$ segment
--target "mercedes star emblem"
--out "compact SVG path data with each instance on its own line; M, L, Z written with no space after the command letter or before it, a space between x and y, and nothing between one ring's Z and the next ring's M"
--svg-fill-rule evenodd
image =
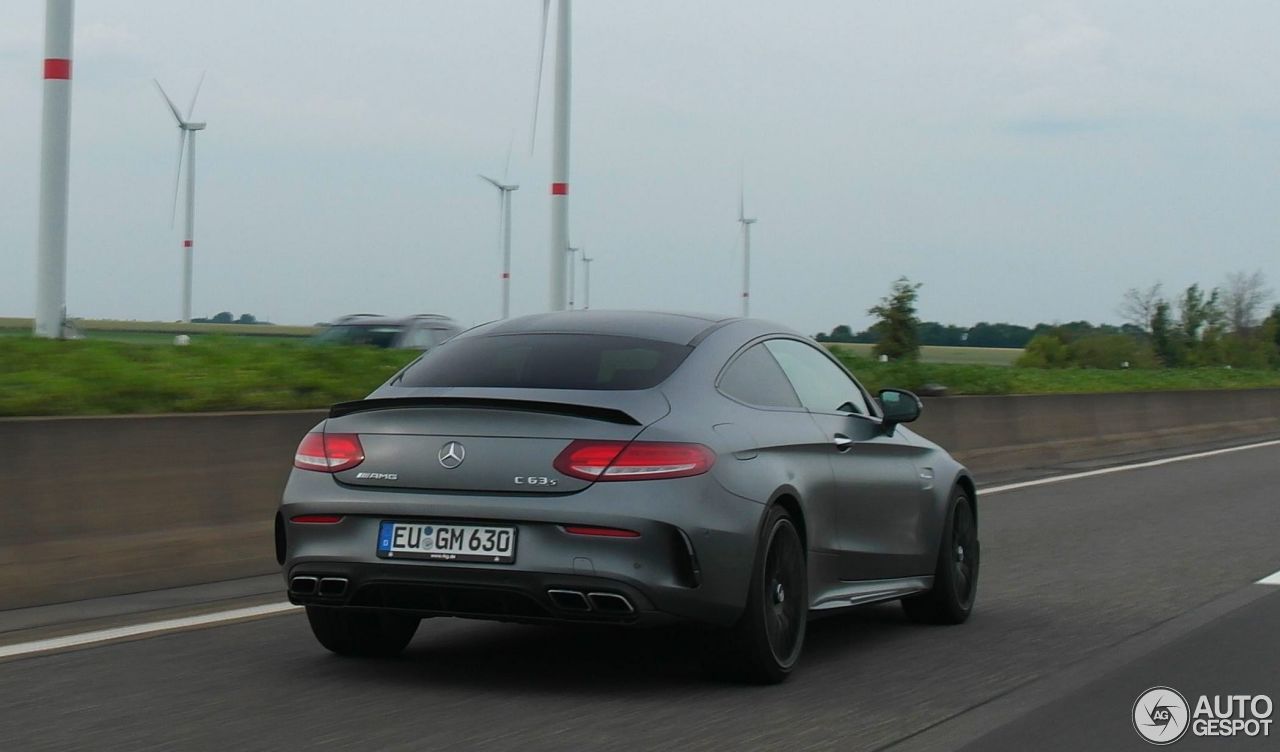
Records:
M463 463L466 454L464 446L460 443L455 441L451 441L442 446L438 453L438 461L445 469L455 469Z

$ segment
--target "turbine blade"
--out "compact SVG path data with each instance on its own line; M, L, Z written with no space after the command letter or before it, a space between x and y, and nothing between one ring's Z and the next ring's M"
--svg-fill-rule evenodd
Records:
M176 213L182 170L182 164L186 141L188 133L187 129L180 129L179 134L179 143L178 156L175 174L175 185L173 195L173 202L171 216L171 228L176 225Z
M480 174L477 176L491 184L496 188L502 190L503 187L501 183L489 177L482 174Z
M533 153L536 137L541 86L545 56L550 0L543 0L543 6L539 55L535 85L535 99L533 109L530 143L530 153Z
M153 82L165 101L180 127L184 122L178 110L172 101L167 95L157 80L153 78Z
M204 80L207 70L202 72L189 106L187 118L190 120L194 110L194 106Z
M739 195L739 221L743 221L745 218L745 203L744 199L745 173L745 166L740 163L740 177L739 186L740 190Z
M515 132L513 128L509 141L509 145L507 153L506 160L504 167L502 182L506 183L508 176L514 142Z

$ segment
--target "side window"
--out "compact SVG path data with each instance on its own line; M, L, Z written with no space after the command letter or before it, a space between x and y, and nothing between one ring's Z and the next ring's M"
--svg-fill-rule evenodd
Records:
M812 411L828 413L851 412L863 415L871 415L862 392L846 373L813 347L795 340L769 340L765 344L789 379L804 406Z
M800 408L801 404L794 389L772 355L762 344L751 347L734 360L717 385L723 393L748 404L766 407Z

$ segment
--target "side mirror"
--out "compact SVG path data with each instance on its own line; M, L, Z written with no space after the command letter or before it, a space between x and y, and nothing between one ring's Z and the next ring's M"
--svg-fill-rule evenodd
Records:
M877 395L884 414L883 423L887 430L892 431L893 426L902 423L914 422L920 416L922 409L922 402L915 394L907 390L895 389L883 389Z

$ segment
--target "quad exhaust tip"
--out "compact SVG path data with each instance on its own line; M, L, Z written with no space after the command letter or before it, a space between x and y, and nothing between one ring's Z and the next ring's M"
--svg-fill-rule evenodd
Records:
M320 579L318 591L320 596L329 597L338 597L344 595L347 589L348 581L346 578L330 577Z
M292 594L305 596L316 595L323 597L340 597L346 593L348 586L348 578L336 577L296 576L290 580L289 590Z
M549 589L547 592L551 600L558 608L569 611L577 611L586 612L591 610L591 606L587 598L582 592L569 590L557 589Z
M613 593L593 592L586 595L593 609L602 613L623 614L633 614L635 610L630 601L624 596Z
M563 610L581 612L593 612L614 615L633 614L635 610L631 602L624 596L616 593L598 592L585 593L580 591L561 589L549 589L547 593L554 605Z

